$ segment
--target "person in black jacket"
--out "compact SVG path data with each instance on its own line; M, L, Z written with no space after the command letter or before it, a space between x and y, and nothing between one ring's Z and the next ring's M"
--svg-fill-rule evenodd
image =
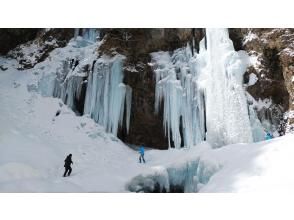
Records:
M64 161L65 162L64 167L65 167L65 171L63 176L65 177L68 171L68 175L69 177L72 171L71 164L73 164L72 160L71 157L72 159L72 154L69 154Z

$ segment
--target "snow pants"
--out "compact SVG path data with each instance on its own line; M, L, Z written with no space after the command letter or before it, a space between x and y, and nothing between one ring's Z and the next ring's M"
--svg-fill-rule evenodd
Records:
M141 164L142 160L145 164L144 154L140 154L139 161Z
M68 171L68 175L69 177L72 171L72 168L70 166L66 166L65 169L64 175L63 176L65 177Z

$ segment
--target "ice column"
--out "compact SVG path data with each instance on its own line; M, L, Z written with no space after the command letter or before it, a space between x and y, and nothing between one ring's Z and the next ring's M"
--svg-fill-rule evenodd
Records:
M207 78L205 83L206 105L206 114L207 140L215 147L236 143L243 142L245 143L252 142L252 133L249 118L247 103L243 86L243 75L247 67L247 57L244 51L236 52L234 49L232 41L229 38L228 29L206 29L207 51L202 51L206 60L206 66L199 71L203 78Z

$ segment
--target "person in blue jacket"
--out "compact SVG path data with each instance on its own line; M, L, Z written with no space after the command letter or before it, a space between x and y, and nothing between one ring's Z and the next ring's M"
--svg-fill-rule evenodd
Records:
M141 164L142 160L145 164L144 153L144 147L142 144L139 149L139 155L140 153L139 161Z
M269 140L273 138L273 137L268 131L265 137L266 140Z

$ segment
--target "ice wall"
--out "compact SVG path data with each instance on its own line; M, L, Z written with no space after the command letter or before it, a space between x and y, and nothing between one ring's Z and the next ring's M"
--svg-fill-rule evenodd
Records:
M169 52L160 52L152 53L152 64L154 69L156 81L156 89L155 112L158 113L161 106L163 107L163 117L165 130L169 140L173 142L173 145L177 148L181 147L183 137L183 145L189 147L193 146L205 139L214 147L241 142L252 142L253 140L246 99L243 87L243 75L248 65L248 59L247 54L243 51L236 52L230 39L227 29L206 29L206 38L201 41L199 54L195 53L192 57L190 45L183 49L179 49L170 54Z

